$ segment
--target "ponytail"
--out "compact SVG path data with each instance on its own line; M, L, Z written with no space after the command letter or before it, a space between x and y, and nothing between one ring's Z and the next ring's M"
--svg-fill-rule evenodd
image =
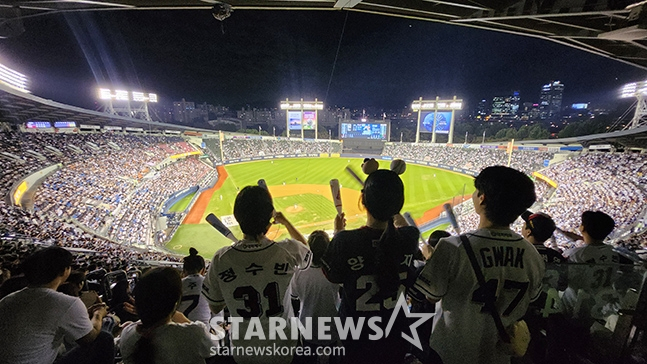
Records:
M399 270L400 261L398 261L398 246L400 242L400 235L394 225L393 216L387 220L387 226L385 230L382 234L377 244L376 257L377 279L377 283L379 290L377 295L382 298L390 297L397 293L400 285Z
M155 349L149 336L143 334L137 342L133 352L132 359L135 364L155 364Z

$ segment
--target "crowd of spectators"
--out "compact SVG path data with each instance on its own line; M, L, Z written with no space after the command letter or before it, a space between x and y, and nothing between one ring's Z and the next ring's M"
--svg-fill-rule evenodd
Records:
M339 143L326 140L321 141L294 139L251 139L236 138L223 140L222 147L225 160L266 156L289 154L310 154L333 153L341 153L341 144ZM213 143L209 143L206 145L211 147Z
M545 182L537 180L535 184L540 205L540 211L550 215L563 230L576 232L579 227L581 213L588 210L597 210L606 211L616 222L616 231L610 238L613 239L617 234L631 230L636 223L645 216L647 194L644 189L647 170L647 154L604 153L586 153L550 166L541 172L559 185L551 195L547 197L547 192L553 190ZM472 212L458 217L464 231L474 229L479 217ZM574 243L557 233L553 244L563 251L572 247ZM630 238L621 244L633 249L645 244L643 237ZM472 211L468 202L463 210ZM518 226L523 223L518 219Z
M120 211L113 218L109 233L110 238L131 244L141 244L149 239L151 235L150 227L153 220L158 217L161 204L169 198L172 194L190 186L200 185L201 181L212 178L215 171L203 163L194 158L190 158L170 165L158 172L150 178L145 179L120 207Z
M465 169L477 172L488 166L497 165L508 165L508 154L505 149L468 148L437 146L430 144L398 143L386 144L381 155L397 158L416 160L448 165ZM543 168L544 162L553 158L554 153L531 151L514 151L512 155L510 167L520 170L528 174Z
M0 192L5 196L16 181L36 170L58 163L60 168L44 180L34 195L33 209L38 217L53 217L63 220L70 219L100 235L109 236L117 241L142 244L148 240L151 224L162 202L172 194L190 186L210 182L217 172L194 157L165 165L160 163L172 155L195 151L195 148L178 136L138 135L129 135L118 133L59 133L23 133L7 131L0 133L0 150L5 153L0 159L0 165L5 172L0 178Z
M80 249L87 251L86 258L97 264L109 271L116 269L121 269L137 261L179 261L174 256L159 252L133 249L100 237L85 231L73 224L38 212L30 212L8 205L4 201L0 201L0 235L4 237L2 241L2 249L13 242L34 245L33 243L48 245L56 245L68 248ZM20 255L10 254L1 254L3 265L10 265L20 261ZM14 248L8 247L11 252Z

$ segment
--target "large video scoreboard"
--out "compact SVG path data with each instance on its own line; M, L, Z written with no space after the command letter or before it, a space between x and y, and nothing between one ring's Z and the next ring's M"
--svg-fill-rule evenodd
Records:
M357 122L342 122L340 125L340 135L341 139L358 139L381 140L388 140L389 132L389 127L388 123L379 123Z

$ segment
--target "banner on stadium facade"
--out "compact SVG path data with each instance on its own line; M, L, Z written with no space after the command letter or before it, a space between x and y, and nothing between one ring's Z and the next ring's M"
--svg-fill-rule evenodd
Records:
M168 158L172 159L176 159L183 158L193 155L200 155L203 153L200 151L193 151L191 152L187 152L174 155L173 155Z
M26 192L28 188L27 182L26 181L22 181L18 186L15 191L13 195L14 203L17 205L22 207L21 202L21 200L24 194L24 192Z
M543 175L538 172L533 172L532 174L534 177L543 181L550 185L551 187L556 188L558 187L558 184L554 181Z

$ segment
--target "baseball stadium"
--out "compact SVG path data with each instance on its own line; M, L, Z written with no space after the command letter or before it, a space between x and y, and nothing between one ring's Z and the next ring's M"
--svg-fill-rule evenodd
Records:
M508 332L522 321L529 336L519 360L528 363L645 363L647 354L647 81L632 83L619 90L621 97L635 99L631 120L608 132L563 138L544 138L487 142L455 136L456 118L466 103L455 96L426 95L407 106L416 142L397 141L388 118L337 118L324 138L318 128L325 105L319 100L277 100L272 123L236 132L162 122L153 113L158 94L97 85L96 111L37 96L28 90L28 69L20 72L0 64L0 318L0 362L59 362L82 349L85 362L136 363L127 336L157 340L160 327L177 324L200 327L199 339L181 338L182 344L204 341L214 345L196 362L233 363L238 356L215 354L234 345L228 319L242 313L267 319L276 307L279 315L294 313L280 302L291 302L302 311L325 287L336 296L335 315L350 285L335 280L326 259L337 259L348 265L346 277L364 268L363 256L330 257L330 248L311 265L312 243L322 229L330 238L325 247L336 245L347 232L374 229L375 220L363 202L365 180L371 175L367 165L374 163L404 184L403 223L394 212L367 245L381 254L390 231L417 231L415 254L389 257L408 279L397 278L397 290L389 298L401 295L405 315L443 315L451 311L429 281L430 267L450 285L467 274L474 281L469 302L477 327L466 331L472 339L487 332L499 341L515 341ZM567 7L541 15L547 19L569 11L568 17L544 21L540 32L535 17L473 1L350 1L345 5L335 1L233 2L189 1L181 6L171 1L117 0L110 3L85 1L83 7L51 5L50 11L116 10L109 6L139 9L209 8L218 22L229 16L232 10L346 10L442 22L455 18L493 30L513 32L552 40L645 69L644 44L603 36L591 43L572 35L574 31L605 33L609 25L598 20L601 15L634 22L644 3L619 9ZM489 228L488 196L477 190L474 182L492 166L508 166L534 187L534 197L504 232L530 248L526 251L516 246L473 249L477 256L459 268L458 261L470 251L449 250L450 240L463 247L466 235L498 241L500 232L486 238L475 233ZM266 234L268 247L284 246L291 263L256 261L236 272L219 258L249 242L233 212L237 197L246 186L261 186L269 193L275 212L280 212L299 234L274 220ZM15 298L44 289L72 308L49 322L64 333L52 339L57 350L42 354L29 339L38 336L26 312L54 315L63 304L48 303L47 298ZM423 349L405 342L407 363L432 362L428 349L450 364L461 350L433 346L435 329L428 326ZM168 300L173 307L149 326L145 304L171 293L180 278L200 278ZM529 269L529 254L543 260L528 283L489 275L487 282L478 268ZM308 295L295 296L296 272L319 269L327 287L312 284ZM376 298L378 270L357 280L358 296ZM365 303L395 316L400 306L387 306L386 298ZM262 264L276 276L291 273L283 283L263 281ZM246 283L216 296L213 289L237 279ZM550 226L545 240L534 242L542 221ZM589 245L603 252L584 257L573 255ZM207 318L201 321L190 315L200 302ZM335 231L335 218L344 215L346 231ZM604 215L596 231L588 217ZM153 362L164 363L158 341ZM595 235L605 221L611 220L609 231ZM532 307L529 287L535 288L537 300ZM44 8L30 7L25 11L35 16ZM172 353L182 360L187 352L180 348ZM177 349L170 338L163 349ZM261 355L247 362L266 363ZM1 22L0 39L8 29ZM479 8L479 16L464 11ZM228 333L214 340L218 330ZM511 353L500 354L510 363ZM448 254L440 263L437 253ZM510 191L498 191L498 199Z
M277 210L282 212L301 231L327 230L332 234L333 219L337 213L334 205L329 182L332 176L339 176L343 206L348 228L357 228L365 223L365 213L360 206L360 191L362 187L346 170L347 165L361 173L361 159L325 156L314 158L285 158L237 163L218 167L218 181L213 187L198 194L189 194L170 207L171 212L187 212L186 216L166 246L171 251L187 255L190 245L211 256L216 250L231 243L206 222L206 215L213 213L227 225L235 236L242 236L233 216L234 197L240 188L258 183L258 176L263 176L268 186ZM426 227L441 215L443 203L462 202L461 193L465 192L465 199L471 198L473 183L471 177L451 171L413 164L408 166L403 178L405 185L407 202L404 209L416 218L416 224ZM287 230L275 225L268 233L273 240L288 238ZM381 168L388 169L391 161L383 159ZM445 226L436 224L427 230ZM415 183L423 180L429 183Z

